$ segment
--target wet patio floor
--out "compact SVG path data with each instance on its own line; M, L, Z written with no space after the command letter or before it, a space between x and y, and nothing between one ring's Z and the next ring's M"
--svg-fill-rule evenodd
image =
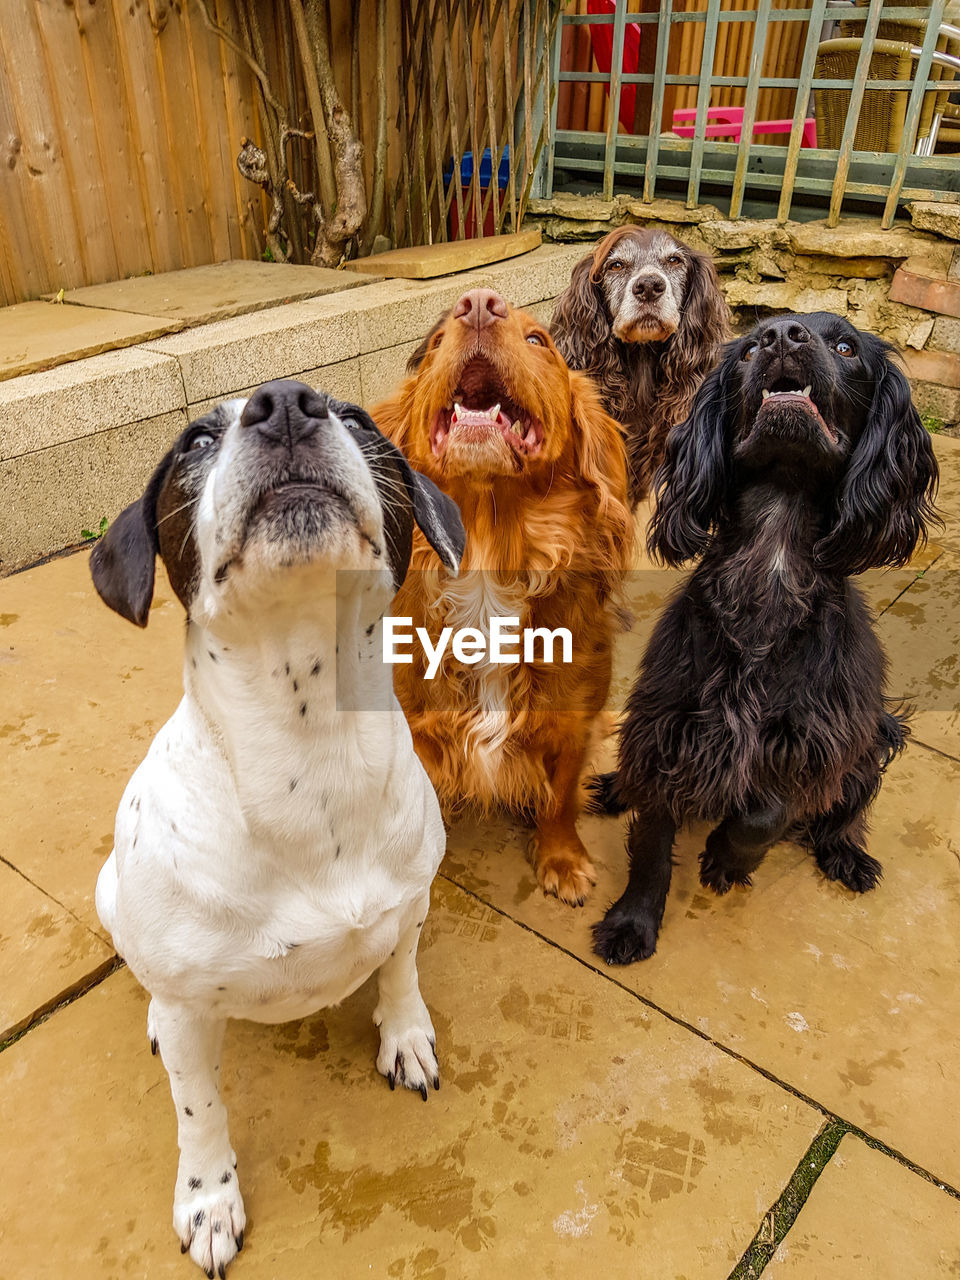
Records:
M818 1280L919 1280L960 1275L960 987L957 977L960 912L960 441L937 439L946 528L907 569L867 575L865 583L891 663L890 689L915 703L912 741L888 774L873 812L871 850L886 868L880 889L862 899L823 879L799 847L778 845L746 889L717 900L699 887L695 866L703 830L683 833L658 953L645 964L609 970L589 950L589 927L623 884L622 823L591 817L581 825L601 878L587 908L576 912L540 895L524 855L525 831L505 821L454 826L421 945L421 986L437 1027L443 1086L424 1106L415 1094L391 1093L374 1068L373 987L369 983L340 1008L287 1026L230 1025L224 1055L224 1085L248 1214L247 1244L231 1277L449 1279L511 1275L716 1280L760 1274ZM95 877L112 844L113 817L125 782L180 696L182 610L161 582L146 632L137 631L99 604L82 552L0 581L0 776L4 777L0 891L0 1279L196 1276L170 1230L176 1130L165 1073L146 1042L144 993L115 956L93 910ZM667 585L644 573L633 601L638 623L618 649L614 705L621 704Z

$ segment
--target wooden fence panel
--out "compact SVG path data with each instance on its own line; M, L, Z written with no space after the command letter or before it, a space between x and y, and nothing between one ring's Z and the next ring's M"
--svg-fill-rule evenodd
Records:
M2 43L12 115L5 128L15 132L19 149L18 160L12 176L24 192L28 226L16 249L27 258L36 256L36 272L30 271L55 289L83 282L86 271L85 248L76 228L76 213L71 194L71 182L63 145L63 131L56 104L52 98L37 17L32 5L16 4L3 7Z
M189 0L20 0L0 6L0 141L4 166L0 198L0 305L32 298L66 288L259 253L255 224L263 223L261 193L241 178L234 163L242 135L256 138L259 132L249 69L205 24ZM235 24L231 0L208 0L211 13L228 28Z

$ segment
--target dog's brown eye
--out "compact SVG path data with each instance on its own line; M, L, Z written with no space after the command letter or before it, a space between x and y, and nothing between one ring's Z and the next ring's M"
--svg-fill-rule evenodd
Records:
M622 261L614 259L610 261L606 264L606 271L618 271L622 269L624 265Z
M545 344L542 338L538 335L532 333L527 336L526 340L530 345L544 346Z
M756 353L758 349L758 344L752 342L745 350L742 355L742 361L750 361Z
M673 266L682 265L683 259L681 255L677 253L672 253L667 259L667 264Z
M835 343L835 350L841 355L847 357L852 357L855 353L852 344L845 340L841 339Z
M215 438L212 433L205 431L199 431L190 440L188 444L188 451L195 451L207 448L215 442Z

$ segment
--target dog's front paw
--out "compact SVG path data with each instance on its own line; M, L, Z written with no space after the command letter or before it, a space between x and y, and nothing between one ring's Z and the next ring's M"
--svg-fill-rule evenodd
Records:
M437 1091L440 1086L435 1033L427 1008L418 995L415 1001L409 1001L410 1009L391 1008L387 1010L381 1001L374 1014L374 1022L380 1029L381 1043L376 1063L377 1069L387 1080L392 1091L398 1083L407 1088L419 1092L423 1100L427 1100L429 1083Z
M859 846L850 843L841 845L825 850L816 851L816 860L822 872L827 878L841 883L856 893L864 893L876 887L882 877L882 865Z
M556 896L560 901L572 906L582 906L591 889L596 883L595 868L579 838L574 837L572 841L548 840L537 834L532 843L532 853L537 880L545 896Z
M174 1226L181 1243L181 1253L189 1252L191 1257L211 1280L216 1276L223 1280L227 1266L242 1248L245 1224L245 1213L235 1170L230 1163L225 1162L225 1167L207 1175L185 1172L181 1167L174 1202Z
M592 926L594 953L610 964L624 965L651 957L656 949L658 930L658 922L643 913L614 904L603 919Z
M726 866L713 854L707 849L700 854L700 868L699 877L701 885L710 889L719 896L725 895L733 886L749 887L753 884L750 874L742 871L738 873Z

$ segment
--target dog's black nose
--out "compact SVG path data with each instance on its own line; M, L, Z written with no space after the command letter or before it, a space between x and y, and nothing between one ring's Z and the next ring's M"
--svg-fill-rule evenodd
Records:
M664 294L666 287L666 280L660 275L640 275L633 284L633 292L638 299L645 302L653 301Z
M294 445L312 436L328 418L327 398L305 384L291 380L276 380L263 385L251 395L241 415L241 426L255 428L260 436L272 443Z
M759 341L762 348L774 348L779 344L781 351L786 352L802 346L809 342L811 337L810 331L794 317L787 317L771 322L759 336Z

